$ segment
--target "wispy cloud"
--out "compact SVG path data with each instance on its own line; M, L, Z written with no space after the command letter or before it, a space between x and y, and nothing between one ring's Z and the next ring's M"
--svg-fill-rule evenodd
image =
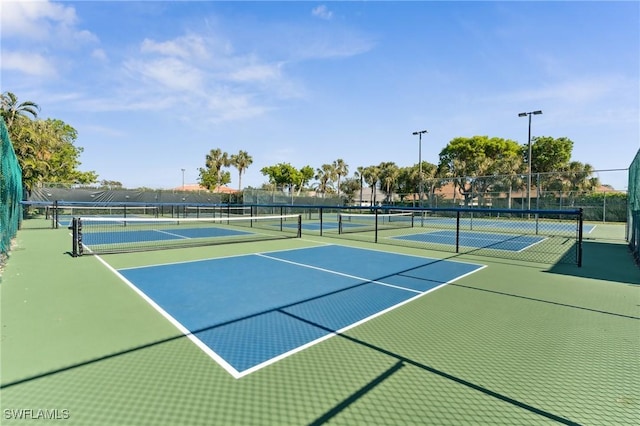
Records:
M3 2L0 17L3 42L1 69L22 72L30 76L50 77L64 74L56 67L63 63L70 63L64 56L66 51L81 49L85 46L98 44L98 38L90 31L79 27L79 21L74 8L63 4L46 1L10 1ZM7 47L11 41L11 48Z
M328 20L332 19L333 15L333 12L328 9L326 5L321 5L312 9L312 15L319 18L323 19Z
M52 61L41 54L35 53L20 52L4 51L3 49L2 54L1 69L6 70L17 71L31 76L48 77L52 76L56 74L55 67Z
M185 59L206 59L209 55L209 51L210 47L204 38L196 35L190 34L173 39L160 42L150 39L146 39L141 43L140 51L145 54L154 53L166 56L177 57Z
M3 37L9 38L18 37L24 39L54 42L58 45L67 45L68 43L89 42L97 42L97 37L89 31L78 28L78 18L73 7L47 1L8 1L3 3L0 18L2 26Z

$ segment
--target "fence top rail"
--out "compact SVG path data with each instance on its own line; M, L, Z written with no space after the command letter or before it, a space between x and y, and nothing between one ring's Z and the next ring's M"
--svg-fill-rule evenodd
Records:
M289 207L314 209L318 209L322 208L331 209L379 211L393 210L414 211L451 212L461 212L500 213L522 214L567 215L578 215L584 210L581 208L577 208L555 209L551 210L545 209L514 209L494 208L472 207L422 207L400 206L387 205L379 206L354 206L332 205L302 205L280 204L245 204L242 206L267 207Z
M218 203L177 203L173 202L167 203L155 202L84 202L59 200L55 202L58 207L66 206L71 207L93 206L114 207L143 207L178 206L201 207L235 208L242 207L279 208L290 207L302 209L336 209L351 210L384 211L391 210L441 212L486 213L523 214L556 215L578 215L583 212L583 208L550 209L517 209L495 208L473 207L423 207L401 206L386 205L378 206L355 206L333 205L291 204L284 204L280 203L270 204L240 204ZM22 201L22 205L43 206L53 206L54 202L30 201Z

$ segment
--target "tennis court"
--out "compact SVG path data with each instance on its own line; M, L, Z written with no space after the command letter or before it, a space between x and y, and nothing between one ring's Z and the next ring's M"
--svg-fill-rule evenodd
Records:
M585 242L583 266L572 263L534 263L535 257L511 259L432 250L425 244L389 245L384 242L408 235L452 230L405 227L380 230L380 243L350 238L370 233L306 232L304 221L276 221L208 224L208 228L223 228L249 234L198 238L165 238L161 242L131 243L114 236L148 240L146 233L185 232L188 219L177 225L154 220L138 224L112 221L84 228L82 244L98 247L92 256L69 256L71 238L69 229L21 229L0 286L2 307L1 402L4 424L20 424L46 409L38 424L63 423L52 416L66 417L64 424L172 425L321 424L635 424L639 414L640 372L634 367L640 354L640 275L627 249L622 227L598 224ZM103 255L93 233L111 232ZM523 252L546 245L528 240ZM477 229L482 234L501 234L494 229ZM204 240L208 245L193 245L190 240Z
M519 252L527 249L543 241L545 237L522 235L517 235L467 231L461 231L458 239L456 232L452 230L444 230L429 232L390 237L393 238L426 243L432 243L454 245L458 244L465 247L478 248L490 248L496 250L514 251Z
M192 339L201 348L235 377L240 377L286 356L388 311L483 267L479 265L332 245L318 247L133 268L118 270L119 274Z

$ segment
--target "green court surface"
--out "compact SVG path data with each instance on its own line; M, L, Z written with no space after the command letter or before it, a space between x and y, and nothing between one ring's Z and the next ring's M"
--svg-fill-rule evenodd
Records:
M539 424L630 425L640 424L640 270L633 260L624 241L624 229L622 225L599 224L585 237L583 266L538 264L494 257L489 258L308 235L299 238L115 255L70 257L71 241L68 229L30 229L28 220L18 235L0 283L1 323L1 424L148 425L289 425L334 424L341 425L476 424L535 425ZM113 272L118 269L317 246L336 244L387 252L487 265L482 269L238 379L230 375Z

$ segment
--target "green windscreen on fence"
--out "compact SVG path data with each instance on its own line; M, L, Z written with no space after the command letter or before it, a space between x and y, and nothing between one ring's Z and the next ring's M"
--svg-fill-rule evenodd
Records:
M0 119L0 186L0 258L8 253L10 246L10 242L17 232L20 222L21 203L23 194L22 185L22 172L9 137L7 129L3 119Z
M629 245L636 259L640 261L640 149L631 164L629 170L628 199L628 209L627 236L629 243Z

